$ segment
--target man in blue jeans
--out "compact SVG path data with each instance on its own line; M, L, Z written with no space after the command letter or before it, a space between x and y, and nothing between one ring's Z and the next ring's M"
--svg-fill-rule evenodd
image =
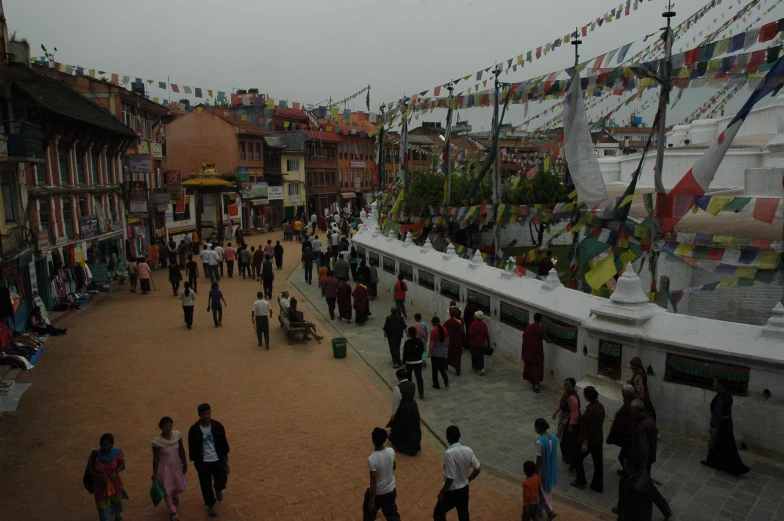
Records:
M209 293L208 307L207 309L208 313L212 308L214 322L216 327L222 326L222 321L223 309L222 304L228 306L222 293L219 289L219 282L213 282L211 291Z

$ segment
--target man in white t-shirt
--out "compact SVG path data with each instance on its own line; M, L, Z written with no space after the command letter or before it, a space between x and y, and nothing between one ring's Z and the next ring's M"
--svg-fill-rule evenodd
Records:
M224 249L221 245L216 245L215 248L215 252L217 253L218 257L218 268L220 273L220 277L224 276L223 270L224 256Z
M263 292L259 291L257 294L257 299L253 304L251 316L252 316L252 322L255 326L258 342L258 346L262 346L262 337L266 345L267 351L270 347L269 334L269 321L272 317L272 311L269 302L263 299Z
M197 472L202 495L211 517L217 517L216 501L223 501L223 491L226 487L229 470L229 447L224 426L219 422L211 418L211 408L209 404L204 403L198 406L199 421L192 425L188 432L188 442L189 458L193 463Z
M376 427L372 433L372 439L374 446L374 451L368 458L368 469L370 473L370 485L365 494L363 505L363 521L371 521L376 519L378 510L382 511L387 521L400 521L400 516L397 510L396 499L396 481L393 472L396 468L395 453L391 447L384 447L387 437L387 430Z
M218 255L215 250L216 246L214 244L208 252L208 265L210 272L210 277L212 282L214 282L221 279L218 272Z
M290 306L290 302L289 293L288 291L283 291L280 296L279 300L282 310L282 311L287 313Z
M475 479L480 473L480 463L470 448L459 444L460 435L459 427L452 425L446 429L446 435L449 446L445 453L443 466L444 480L442 488L438 495L438 501L435 507L433 516L435 521L446 521L446 513L455 508L458 513L458 519L461 521L469 519L469 482Z
M311 224L312 228L312 233L315 233L317 225L317 222L318 218L316 212L314 211L310 217Z
M205 242L204 249L200 253L203 265L203 271L205 275L205 278L210 278L211 273L209 264L210 265L209 261L211 256L211 250Z

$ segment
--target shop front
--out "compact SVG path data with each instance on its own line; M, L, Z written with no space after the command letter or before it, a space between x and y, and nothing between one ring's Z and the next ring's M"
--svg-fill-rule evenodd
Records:
M31 273L30 266L33 262L33 255L30 251L0 264L0 278L1 282L0 289L0 316L5 324L13 331L23 331L27 328L33 305L33 292L31 286Z

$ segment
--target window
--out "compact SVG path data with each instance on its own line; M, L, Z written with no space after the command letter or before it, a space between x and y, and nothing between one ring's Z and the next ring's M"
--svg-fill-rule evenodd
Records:
M529 312L521 308L513 306L502 301L500 304L500 322L520 330L524 330L530 320Z
M553 339L552 343L570 350L571 351L576 352L577 348L578 327L570 324L559 321L545 316L542 321L542 324Z
M88 215L88 209L87 200L82 198L78 198L79 212L79 218L83 218Z
M40 229L43 230L49 231L51 222L49 202L47 199L38 199L39 207L38 213Z
M371 266L375 266L378 267L380 262L380 257L378 253L370 252L369 257L369 262Z
M255 147L254 160L256 161L260 161L261 159L261 144L256 142Z
M307 172L306 176L307 186L309 187L313 186L313 178L314 174L310 172Z
M324 172L319 172L318 175L318 182L317 186L325 186L325 176Z
M293 160L289 159L288 161L287 159L287 171L290 172L298 172L299 170L299 161L297 160Z
M106 158L107 170L106 174L107 178L107 184L114 184L116 177L116 164L113 158L110 158L107 153Z
M240 148L239 157L240 161L245 161L246 157L246 146L245 142L240 142Z
M299 195L300 189L300 188L299 184L295 183L289 183L288 186L288 195L291 196L295 196Z
M598 374L617 379L621 378L622 358L622 344L620 344L604 340L600 340L598 359Z
M434 275L432 272L428 272L420 269L419 271L418 282L420 286L433 290L435 289L434 279Z
M2 192L5 214L5 218L6 222L16 222L19 216L18 211L18 202L16 196L16 186L14 174L10 172L3 176L2 187Z
M58 152L58 159L61 185L69 185L68 168L68 155L65 150L60 149Z
M459 301L460 291L460 286L457 284L448 281L442 278L440 288L440 294L449 298L456 301Z
M80 147L78 145L75 150L76 156L77 182L77 184L81 185L85 183L84 162L84 155Z
M35 163L36 185L46 185L46 173L45 164L41 163Z
M91 160L92 180L92 184L96 185L100 184L99 177L99 169L98 164L99 166L98 158L96 150L93 147L91 150Z
M142 140L148 140L148 121L146 115L146 113L142 113L139 120L140 134Z
M490 313L490 297L487 295L471 290L472 289L467 289L467 302L474 302L477 307L485 313Z
M73 237L73 225L72 206L72 202L70 198L66 196L62 198L62 208L64 229L65 237L69 239Z
M666 361L665 381L706 389L712 389L713 379L720 376L726 380L728 389L734 394L747 395L750 369L742 366L668 353Z
M108 214L107 219L109 222L107 227L111 227L111 223L114 219L115 213L115 204L114 197L111 193L108 197Z
M122 122L127 126L135 130L133 110L133 106L126 104L122 104Z
M413 265L407 264L401 262L399 266L399 272L405 280L413 281Z

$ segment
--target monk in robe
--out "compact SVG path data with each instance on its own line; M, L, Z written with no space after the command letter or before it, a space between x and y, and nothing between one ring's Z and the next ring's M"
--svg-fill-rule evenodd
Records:
M337 291L337 301L339 313L339 321L345 320L349 323L351 322L352 312L352 290L350 285L346 281L342 281Z
M459 308L453 307L449 309L450 318L442 326L447 329L449 342L448 349L447 364L455 369L457 377L461 375L461 366L463 349L465 338L465 332L463 324L457 317L459 313Z
M522 358L524 362L524 371L523 376L525 380L531 383L534 392L540 393L540 384L543 380L544 374L544 358L543 345L546 335L546 331L541 322L543 318L539 312L534 315L534 322L527 325L523 333L522 350Z
M364 280L361 276L352 294L354 300L355 320L357 325L364 326L370 313L369 304L369 296L367 287L364 282Z

